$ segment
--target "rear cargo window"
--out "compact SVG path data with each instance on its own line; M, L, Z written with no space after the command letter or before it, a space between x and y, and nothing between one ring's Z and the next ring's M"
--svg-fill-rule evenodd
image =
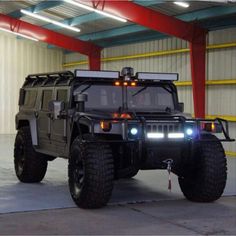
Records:
M45 90L43 91L42 102L42 110L43 110L47 111L48 109L49 100L50 102L52 99L52 90Z
M24 105L25 107L30 108L34 107L35 105L37 94L36 90L28 90L28 92L27 90L25 94Z

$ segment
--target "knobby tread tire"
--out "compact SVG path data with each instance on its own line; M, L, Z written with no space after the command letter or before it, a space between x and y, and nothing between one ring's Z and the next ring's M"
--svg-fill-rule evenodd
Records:
M179 177L179 181L180 187L183 193L187 199L192 201L199 202L211 202L216 200L220 198L223 193L226 184L227 176L227 164L224 150L219 140L214 136L209 134L201 137L204 139L208 139L215 140L215 142L210 142L208 141L204 142L200 142L197 147L197 152L196 160L196 168L193 172L191 176Z
M78 152L78 158L82 159L84 167L84 183L82 187L78 196L75 196L72 189L73 189L74 180L73 179L73 170L75 161L73 155L69 159L68 171L69 179L69 184L71 195L75 203L81 208L89 209L98 208L105 206L109 200L111 196L113 188L114 170L114 163L111 149L108 144L100 143L85 143L81 144L77 138L73 143L71 148L71 152Z
M47 169L47 161L43 156L42 154L36 152L33 147L32 142L30 128L28 127L24 127L20 128L16 136L15 142L14 153L14 164L16 175L21 182L28 183L32 183L41 182L43 179L46 173ZM21 173L20 174L18 170L19 158L19 145L23 145L25 162L24 161L23 169Z

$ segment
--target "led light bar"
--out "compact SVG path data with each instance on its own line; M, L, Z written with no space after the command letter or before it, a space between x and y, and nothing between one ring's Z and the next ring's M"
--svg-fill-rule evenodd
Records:
M147 133L147 138L152 139L164 138L164 133L158 133L154 132L156 133Z
M20 33L5 29L0 27L0 30L6 32L11 33L18 36L31 40L36 41L40 41L38 39L25 35Z
M187 8L191 5L190 4L186 2L179 1L175 1L174 4L175 4L182 7Z
M21 14L22 13L24 14L40 20L53 24L61 27L64 28L77 32L80 32L80 29L75 27L70 26L59 22L51 19L47 17L36 14L26 10L21 10Z
M161 81L177 81L178 79L178 74L176 73L147 73L140 72L136 73L136 75L137 79L144 80L151 80L156 81L154 80Z
M92 11L100 14L114 19L122 22L127 22L127 20L125 19L114 15L97 9L83 4L72 0L64 0L65 2L76 6L87 10L90 11Z
M87 78L101 78L118 79L120 76L120 72L112 71L97 71L81 70L75 70L75 75L76 77Z
M168 136L168 138L172 139L173 137L173 139L178 138L184 138L185 134L184 136L184 133L169 133Z

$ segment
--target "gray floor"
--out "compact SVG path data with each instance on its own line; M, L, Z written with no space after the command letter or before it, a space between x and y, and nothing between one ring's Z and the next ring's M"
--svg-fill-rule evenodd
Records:
M116 183L112 198L107 208L91 211L87 211L76 208L70 197L67 184L67 164L66 160L58 159L50 163L47 174L44 181L40 184L22 184L16 179L13 168L13 148L14 136L10 135L0 135L0 157L1 161L0 168L0 234L105 234L210 234L236 234L236 158L228 158L228 180L224 195L219 201L209 204L198 204L189 202L185 200L179 188L176 177L172 175L173 183L172 193L167 190L168 177L166 171L143 171L138 174L136 178L129 180L121 180Z

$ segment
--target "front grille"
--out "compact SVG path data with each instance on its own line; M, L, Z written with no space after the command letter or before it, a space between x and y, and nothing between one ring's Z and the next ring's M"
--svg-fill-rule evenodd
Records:
M156 133L155 132L163 133L167 134L165 133L181 132L183 131L182 124L180 123L148 123L146 126L147 133L148 132L152 132Z

